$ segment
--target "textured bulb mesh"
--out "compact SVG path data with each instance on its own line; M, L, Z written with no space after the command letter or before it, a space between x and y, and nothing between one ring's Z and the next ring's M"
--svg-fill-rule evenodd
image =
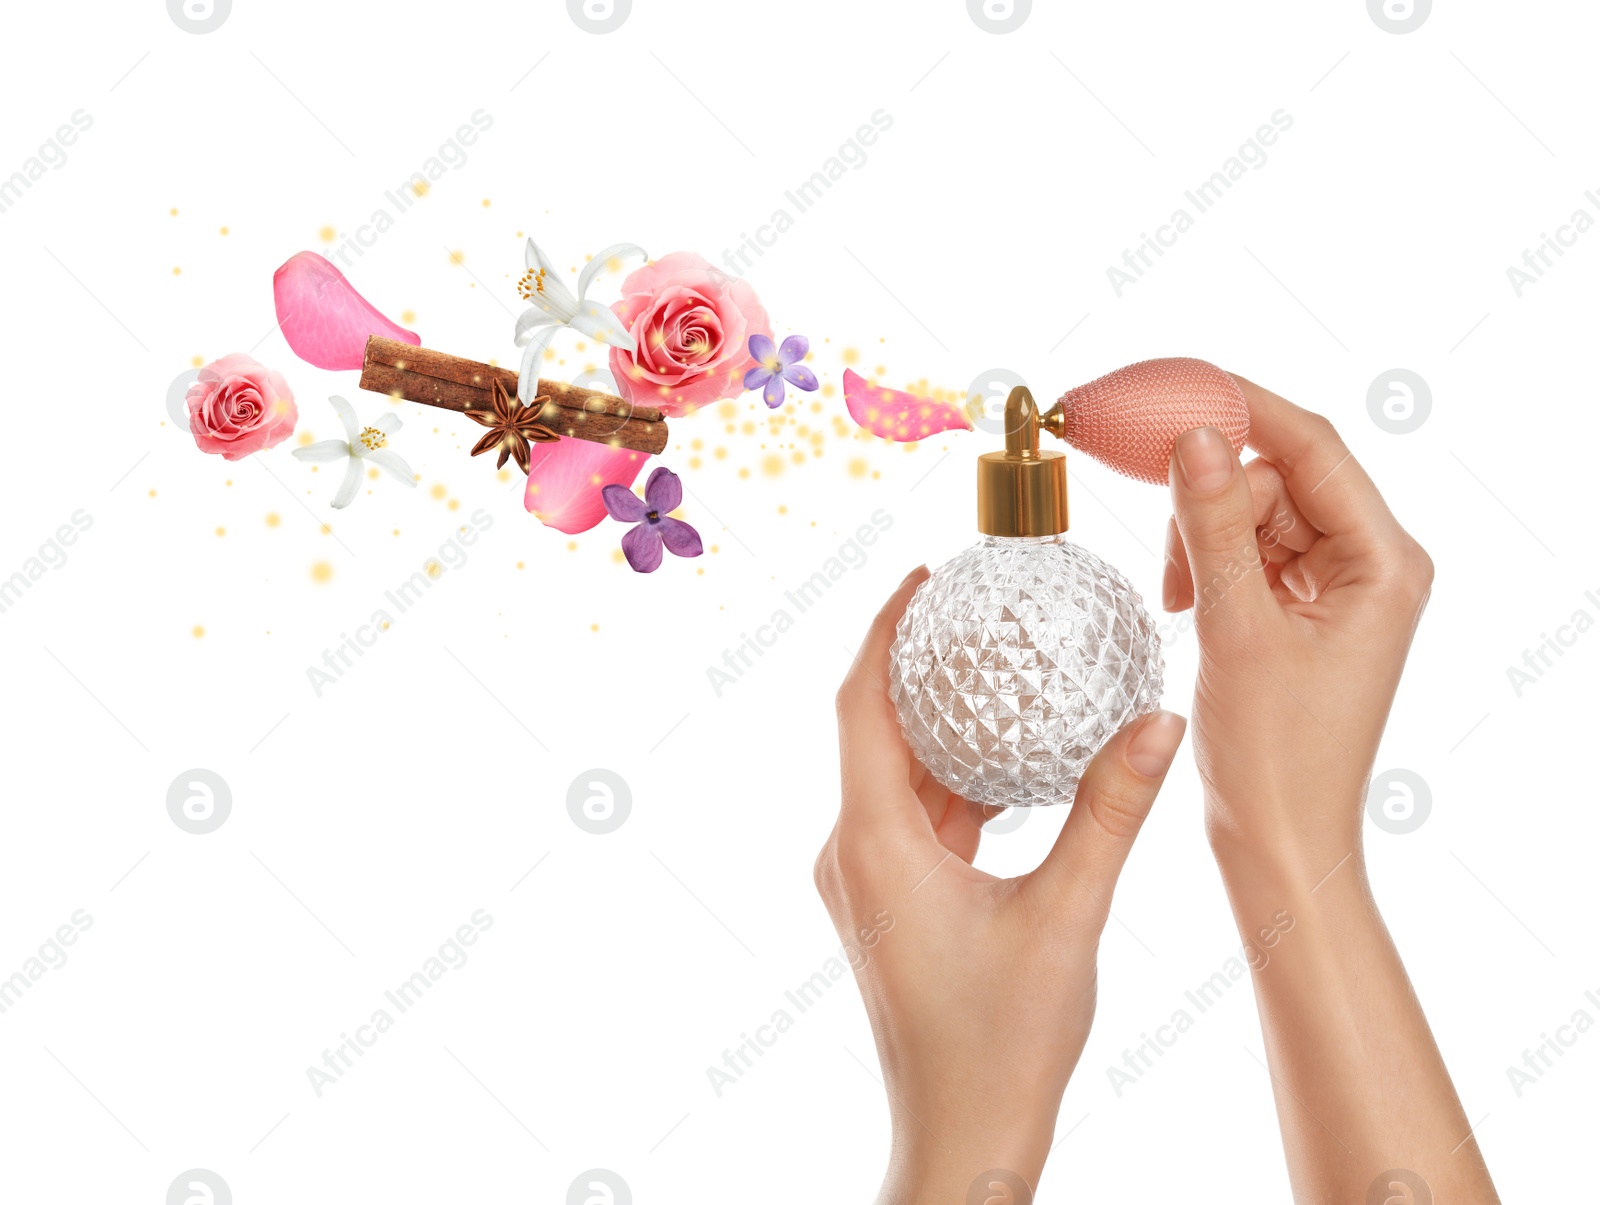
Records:
M1249 425L1248 408L1236 380L1208 362L1190 358L1146 360L1117 370L1066 393L1061 400L1065 414L1063 437L1073 446L1129 477L1155 484L1167 484L1170 458L1178 434L1207 424L1219 428L1237 453L1243 448Z

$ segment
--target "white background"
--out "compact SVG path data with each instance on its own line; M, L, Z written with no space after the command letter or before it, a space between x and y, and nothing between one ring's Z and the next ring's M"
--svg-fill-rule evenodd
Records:
M1506 670L1580 608L1600 619L1592 520L1596 396L1591 357L1600 233L1589 233L1519 299L1505 271L1600 187L1591 116L1596 13L1582 4L1442 3L1413 34L1382 31L1360 2L1038 6L1014 34L987 32L957 3L755 5L641 0L615 33L586 33L559 3L416 6L241 0L216 32L192 35L147 1L10 8L0 177L17 169L79 108L94 124L0 219L8 397L0 577L19 569L79 509L94 523L1 619L9 780L0 865L0 976L16 971L79 908L94 919L68 954L0 1017L7 1200L159 1202L184 1168L211 1168L245 1201L560 1201L584 1168L612 1168L639 1201L869 1200L886 1160L887 1114L863 1008L845 980L719 1097L706 1074L838 948L809 876L837 806L832 693L881 598L919 561L937 564L973 540L971 462L990 437L957 433L912 450L835 438L828 395L823 455L767 478L759 444L707 414L675 422L667 462L691 490L684 514L719 551L640 577L614 561L615 523L569 539L539 525L450 416L405 403L396 448L423 478L415 492L383 479L344 513L326 508L335 481L275 450L234 465L200 453L166 415L166 388L195 358L248 350L289 377L306 431L336 435L328 393L349 395L365 418L391 403L297 360L275 330L269 279L278 263L364 221L479 108L494 125L348 272L358 290L442 351L509 362L523 232L566 267L619 239L720 259L881 108L894 125L749 274L778 331L809 334L819 375L836 387L849 348L867 375L963 391L979 371L1005 365L1047 396L1141 357L1187 354L1218 361L1330 416L1439 568L1436 587L1378 761L1426 781L1433 812L1406 836L1367 826L1371 876L1505 1199L1571 1199L1598 1121L1593 1030L1519 1098L1506 1071L1600 992L1593 919L1595 633L1517 696ZM1123 878L1102 947L1100 1016L1066 1101L1040 1200L1287 1199L1288 1189L1250 990L1241 984L1119 1098L1105 1075L1239 944L1205 844L1193 767L1183 753ZM1166 494L1072 458L1074 535L1158 598ZM893 528L743 679L717 697L705 672L882 507ZM1118 298L1105 271L1281 108L1294 125L1144 278ZM479 908L494 918L469 955L319 1099L305 1074ZM481 508L494 525L340 682L315 695L304 672ZM186 834L166 814L168 785L195 766L223 776L233 812L210 836ZM1397 366L1427 380L1433 411L1416 432L1392 435L1368 417L1368 386ZM633 809L618 831L597 837L568 817L568 786L595 767L622 775ZM1050 812L986 843L979 864L1004 874L1034 865L1061 822ZM1188 711L1193 635L1168 621L1168 705ZM569 375L589 366L566 334L556 344Z

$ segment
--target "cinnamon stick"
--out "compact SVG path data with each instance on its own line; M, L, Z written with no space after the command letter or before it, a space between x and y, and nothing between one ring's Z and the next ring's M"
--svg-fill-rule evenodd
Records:
M517 392L517 372L378 336L369 336L360 388L451 410L490 409L490 382L497 376L513 398ZM537 421L564 437L578 438L653 455L666 449L668 425L658 408L633 405L618 396L557 381L539 379L537 394L550 399L541 406Z

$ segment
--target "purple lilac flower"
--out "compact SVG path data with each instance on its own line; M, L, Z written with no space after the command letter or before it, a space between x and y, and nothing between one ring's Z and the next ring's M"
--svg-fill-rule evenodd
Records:
M807 337L797 335L786 338L776 350L770 337L757 333L748 340L748 352L758 363L745 374L743 382L746 391L764 387L763 398L769 409L781 406L785 396L785 381L804 391L816 391L820 385L813 372L802 363L809 349Z
M642 500L627 487L619 484L606 485L602 491L602 501L609 515L618 521L637 524L622 536L621 547L629 564L636 572L649 573L657 569L663 561L663 545L678 557L697 557L703 552L700 536L688 523L670 517L667 512L676 509L682 502L682 485L679 477L666 467L658 467L650 474L645 487L645 496Z

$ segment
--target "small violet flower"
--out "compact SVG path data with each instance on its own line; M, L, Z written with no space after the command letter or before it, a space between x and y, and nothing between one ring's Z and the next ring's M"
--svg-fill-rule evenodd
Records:
M609 484L602 489L602 500L609 515L618 521L638 524L622 536L621 546L628 563L636 572L650 573L662 564L664 546L678 557L697 557L704 552L700 537L692 525L667 515L682 503L682 487L680 478L666 467L657 467L647 480L643 501L624 485Z
M763 399L769 408L778 408L785 398L785 381L804 391L816 391L820 385L813 372L802 363L810 348L807 337L797 335L786 338L780 347L775 349L771 337L755 333L748 341L749 353L758 363L745 374L743 384L747 391L763 387Z

